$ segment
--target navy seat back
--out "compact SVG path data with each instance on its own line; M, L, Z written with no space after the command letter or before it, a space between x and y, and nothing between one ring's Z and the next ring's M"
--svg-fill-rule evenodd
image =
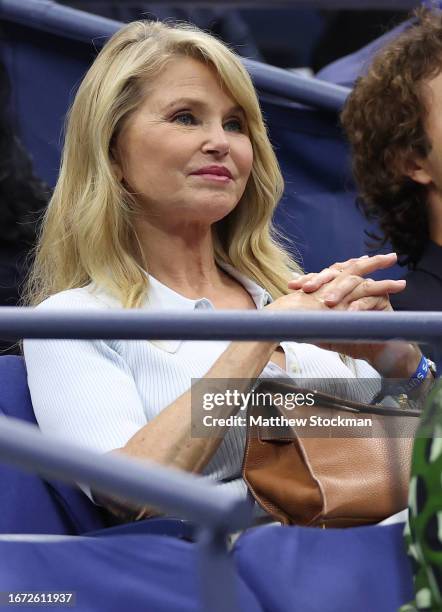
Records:
M305 107L285 101L275 101L262 94L261 105L268 125L271 142L275 148L285 180L285 193L275 213L276 224L289 239L289 248L294 256L298 257L303 268L307 271L317 271L336 261L343 261L352 257L358 257L368 252L366 231L373 231L374 227L364 219L356 204L356 190L351 176L349 152L336 114ZM374 274L376 278L398 278L404 274L398 266L391 269Z
M61 482L44 479L35 474L28 473L0 461L0 533L43 533L73 535L100 529L108 525L101 510L90 501L80 490ZM15 418L37 425L34 414L27 384L26 369L22 358L14 356L1 356L0 361L0 413Z
M358 77L364 75L367 71L374 57L379 50L408 27L412 21L407 20L355 52L341 58L322 68L316 75L318 79L348 87L352 87Z

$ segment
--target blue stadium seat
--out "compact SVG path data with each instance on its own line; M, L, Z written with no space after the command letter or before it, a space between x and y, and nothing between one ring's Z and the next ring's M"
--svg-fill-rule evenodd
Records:
M74 535L107 527L101 510L96 506L78 489L58 481L46 480L35 474L30 474L0 462L0 533L42 533ZM1 356L0 361L0 413L12 417L36 424L27 383L26 371L23 358L14 356Z
M187 521L170 517L154 519L119 525L115 525L110 517L92 502L77 488L58 481L45 479L0 462L0 533L78 535L87 533L88 536L108 536L134 534L152 534L169 536L190 540L194 538L195 527ZM0 414L19 419L37 425L34 414L27 384L26 370L23 358L15 356L1 356L0 361Z

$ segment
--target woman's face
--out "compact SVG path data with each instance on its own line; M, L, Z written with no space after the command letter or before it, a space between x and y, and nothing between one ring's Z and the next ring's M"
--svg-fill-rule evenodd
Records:
M154 81L140 107L128 118L117 139L116 154L117 162L115 166L117 175L142 206L143 214L150 222L171 225L194 223L207 226L221 219L234 209L243 194L252 168L253 154L244 112L220 86L215 71L198 60L183 57L174 59Z

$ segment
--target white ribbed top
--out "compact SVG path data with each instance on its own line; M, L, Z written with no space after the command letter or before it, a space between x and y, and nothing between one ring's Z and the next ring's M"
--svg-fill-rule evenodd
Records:
M194 341L24 340L24 351L30 391L36 417L42 431L63 440L103 453L123 447L134 434L191 386L191 379L203 377L228 345L227 341ZM261 377L323 378L323 384L316 379L314 387L325 392L334 393L334 379L348 379L348 398L368 402L367 385L359 385L355 378L373 378L373 386L369 394L375 394L380 386L380 376L366 361L348 359L344 362L338 354L307 344L281 342L286 356L286 372L271 362L262 372ZM238 427L230 430L204 472L208 477L224 482L223 487L246 497L246 486L240 476L245 442L245 428ZM36 308L47 310L104 310L122 307L115 299L92 285L87 287L64 291L50 297ZM191 300L177 293L150 276L149 297L142 309L149 311L184 311L215 308L208 299ZM262 309L271 299L267 292L229 266L222 266L241 283L254 299L257 309ZM80 486L90 498L89 487Z

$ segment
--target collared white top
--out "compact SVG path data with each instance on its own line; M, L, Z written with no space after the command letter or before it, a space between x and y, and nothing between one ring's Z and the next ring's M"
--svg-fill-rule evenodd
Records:
M228 346L229 341L188 341L162 340L158 341L96 340L24 340L24 351L30 391L37 422L43 432L101 453L123 447L133 435L191 387L191 380L203 377ZM286 371L269 361L260 377L323 379L323 384L316 382L314 387L333 394L335 379L353 380L348 387L348 398L367 402L367 385L357 385L356 378L373 379L372 395L380 388L379 374L367 363L360 360L344 360L337 354L305 343L281 342L286 358ZM204 471L205 475L222 483L225 488L245 497L247 490L241 475L245 438L245 427L231 428ZM55 294L40 304L37 309L104 310L121 307L120 302L92 284L86 287L68 290ZM184 297L150 276L149 295L141 310L166 312L171 311L214 310L213 304L205 297L195 300ZM224 269L241 283L252 297L259 311L272 299L265 290L230 266L222 265ZM90 497L90 487L80 486Z

